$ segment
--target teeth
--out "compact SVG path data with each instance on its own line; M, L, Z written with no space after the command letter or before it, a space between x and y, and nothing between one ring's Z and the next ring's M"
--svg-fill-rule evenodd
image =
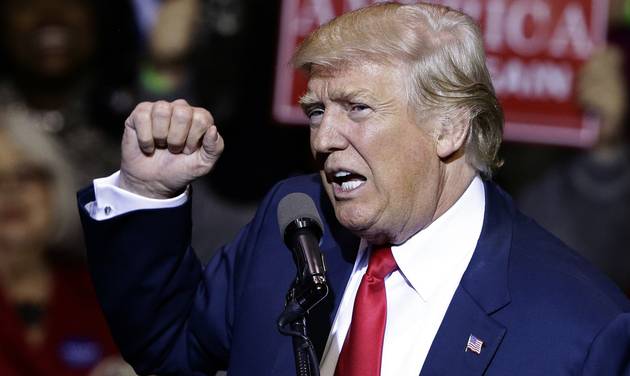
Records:
M339 178L344 177L350 175L350 172L346 171L340 171L336 173L335 172L335 177Z
M357 188L361 185L363 184L363 182L359 180L350 180L352 181L343 182L341 185L341 187L343 191L349 191L353 190Z

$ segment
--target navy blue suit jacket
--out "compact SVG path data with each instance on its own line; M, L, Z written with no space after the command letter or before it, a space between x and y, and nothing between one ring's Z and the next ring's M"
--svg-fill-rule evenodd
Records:
M275 321L283 309L285 294L296 274L292 257L279 236L276 214L277 202L290 192L305 192L313 198L325 222L322 250L327 261L330 294L326 301L314 309L309 318L312 337L320 356L356 256L359 240L338 224L317 176L309 175L290 179L277 184L262 202L254 219L239 234L234 241L220 249L204 269L190 247L190 203L178 208L138 211L100 222L91 219L82 207L95 198L92 188L78 193L88 250L88 258L96 290L116 340L125 358L141 373L170 374L213 374L215 370L227 367L230 375L295 375L291 339L278 334ZM509 197L492 183L485 183L486 205L483 229L472 259L457 289L424 364L421 375L630 375L630 303L607 279L531 220L518 212ZM465 350L470 333L485 342L480 354Z

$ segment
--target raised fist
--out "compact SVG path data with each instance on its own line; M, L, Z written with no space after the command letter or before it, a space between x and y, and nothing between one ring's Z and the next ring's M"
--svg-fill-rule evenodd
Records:
M164 101L139 103L126 121L122 144L122 154L121 171L119 185L124 189L151 198L163 199L172 197L182 192L189 183L210 171L223 151L224 143L214 123L212 115L205 109L191 106L184 100L180 99L170 103Z

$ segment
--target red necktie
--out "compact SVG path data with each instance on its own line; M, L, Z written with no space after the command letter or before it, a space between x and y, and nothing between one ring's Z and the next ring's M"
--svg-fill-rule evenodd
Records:
M383 341L386 323L387 305L384 278L397 268L391 249L388 247L372 250L367 270L361 281L355 300L351 324L339 357L334 376L380 376Z

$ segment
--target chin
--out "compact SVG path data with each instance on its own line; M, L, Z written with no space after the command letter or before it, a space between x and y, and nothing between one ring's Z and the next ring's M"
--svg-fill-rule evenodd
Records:
M335 206L335 214L340 224L354 234L371 242L371 239L376 237L381 238L382 236L382 232L377 230L376 221L377 216L364 208L346 203L341 204L337 203Z

